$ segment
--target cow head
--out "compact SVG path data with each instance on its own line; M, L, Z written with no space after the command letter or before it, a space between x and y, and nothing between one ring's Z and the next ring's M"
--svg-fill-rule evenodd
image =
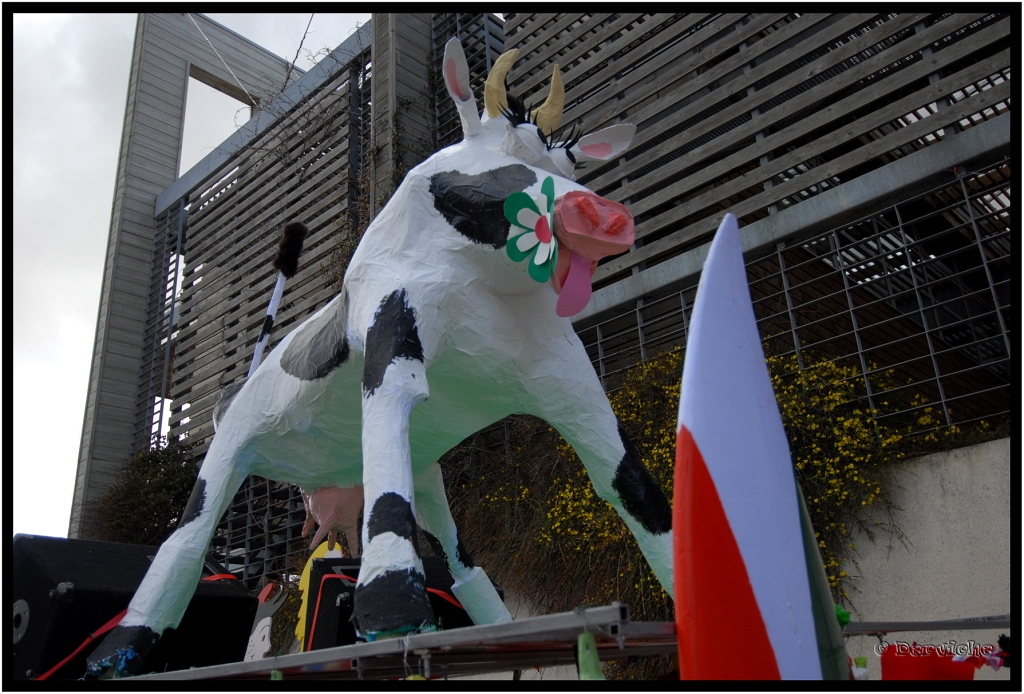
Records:
M527 233L513 225L512 234L519 247L510 241L509 255L515 258L518 252L539 244L553 266L552 272L532 277L547 276L559 297L556 310L560 316L573 316L584 308L591 296L591 279L601 258L626 251L634 242L634 220L624 205L601 197L574 182L577 163L589 160L608 160L625 152L636 130L632 124L617 124L590 134L558 129L564 102L564 90L558 65L554 65L549 96L541 107L532 110L505 89L505 78L517 56L517 48L503 54L493 65L485 86L485 109L478 115L463 51L458 39L451 39L446 45L443 69L445 84L459 112L467 145L476 157L489 157L507 167L509 157L536 171L541 195L534 195L536 215L520 212ZM509 220L516 219L516 212L504 209ZM549 253L546 249L553 241L557 244Z

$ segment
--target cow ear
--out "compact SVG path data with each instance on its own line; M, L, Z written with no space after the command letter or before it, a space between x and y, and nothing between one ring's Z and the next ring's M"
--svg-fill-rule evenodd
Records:
M606 160L619 155L627 149L636 131L636 126L628 123L620 123L584 136L570 149L579 160Z
M442 69L444 81L460 115L465 137L472 137L481 131L480 117L477 111L475 98L470 85L468 65L460 41L456 36L446 43Z
M469 72L467 62L459 39L454 37L446 43L443 64L443 74L445 83L449 93L457 104L472 99L473 95L469 82Z

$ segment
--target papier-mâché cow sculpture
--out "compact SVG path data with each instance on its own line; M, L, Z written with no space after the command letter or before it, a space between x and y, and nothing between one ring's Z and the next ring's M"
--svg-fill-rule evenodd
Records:
M162 546L120 625L110 632L90 660L91 673L119 675L145 671L145 656L164 630L178 624L194 591L209 540L239 485L250 473L301 486L306 491L363 484L366 520L362 529L362 562L354 597L353 621L369 640L429 627L434 622L414 533L417 526L442 550L455 582L453 591L477 625L512 619L487 577L458 539L436 460L468 435L513 413L529 413L550 422L578 453L598 494L612 504L627 524L663 587L672 592L671 507L624 435L584 349L567 317L581 310L590 297L590 278L600 257L625 251L634 242L633 221L624 205L601 198L572 181L576 159L609 159L624 152L636 128L625 124L555 143L565 95L556 65L548 101L532 114L504 88L504 79L519 51L510 51L497 60L485 86L485 111L478 115L461 45L454 39L446 45L443 77L461 117L465 140L439 152L411 170L384 209L369 226L349 265L340 294L281 341L221 412L220 421L179 528Z

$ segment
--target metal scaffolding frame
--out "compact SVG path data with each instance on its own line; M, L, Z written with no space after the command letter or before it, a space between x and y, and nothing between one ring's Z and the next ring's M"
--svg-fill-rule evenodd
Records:
M573 665L576 661L575 646L581 633L588 631L594 635L599 659L606 660L673 654L677 649L674 623L650 622L631 622L627 605L617 602L610 605L501 623L411 635L407 637L348 645L242 663L237 663L141 676L132 680L263 680L274 678L289 680L343 680L395 679L416 675L429 679L498 672L540 666Z

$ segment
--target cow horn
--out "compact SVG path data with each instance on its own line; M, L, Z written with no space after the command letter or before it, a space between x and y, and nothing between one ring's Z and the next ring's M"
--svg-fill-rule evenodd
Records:
M533 112L537 124L548 136L557 127L562 117L565 97L564 88L558 63L554 64L549 95L544 104Z
M505 84L505 78L519 54L519 49L513 49L502 54L493 65L486 82L484 91L485 109L488 116L492 118L500 115L500 109L508 107Z

